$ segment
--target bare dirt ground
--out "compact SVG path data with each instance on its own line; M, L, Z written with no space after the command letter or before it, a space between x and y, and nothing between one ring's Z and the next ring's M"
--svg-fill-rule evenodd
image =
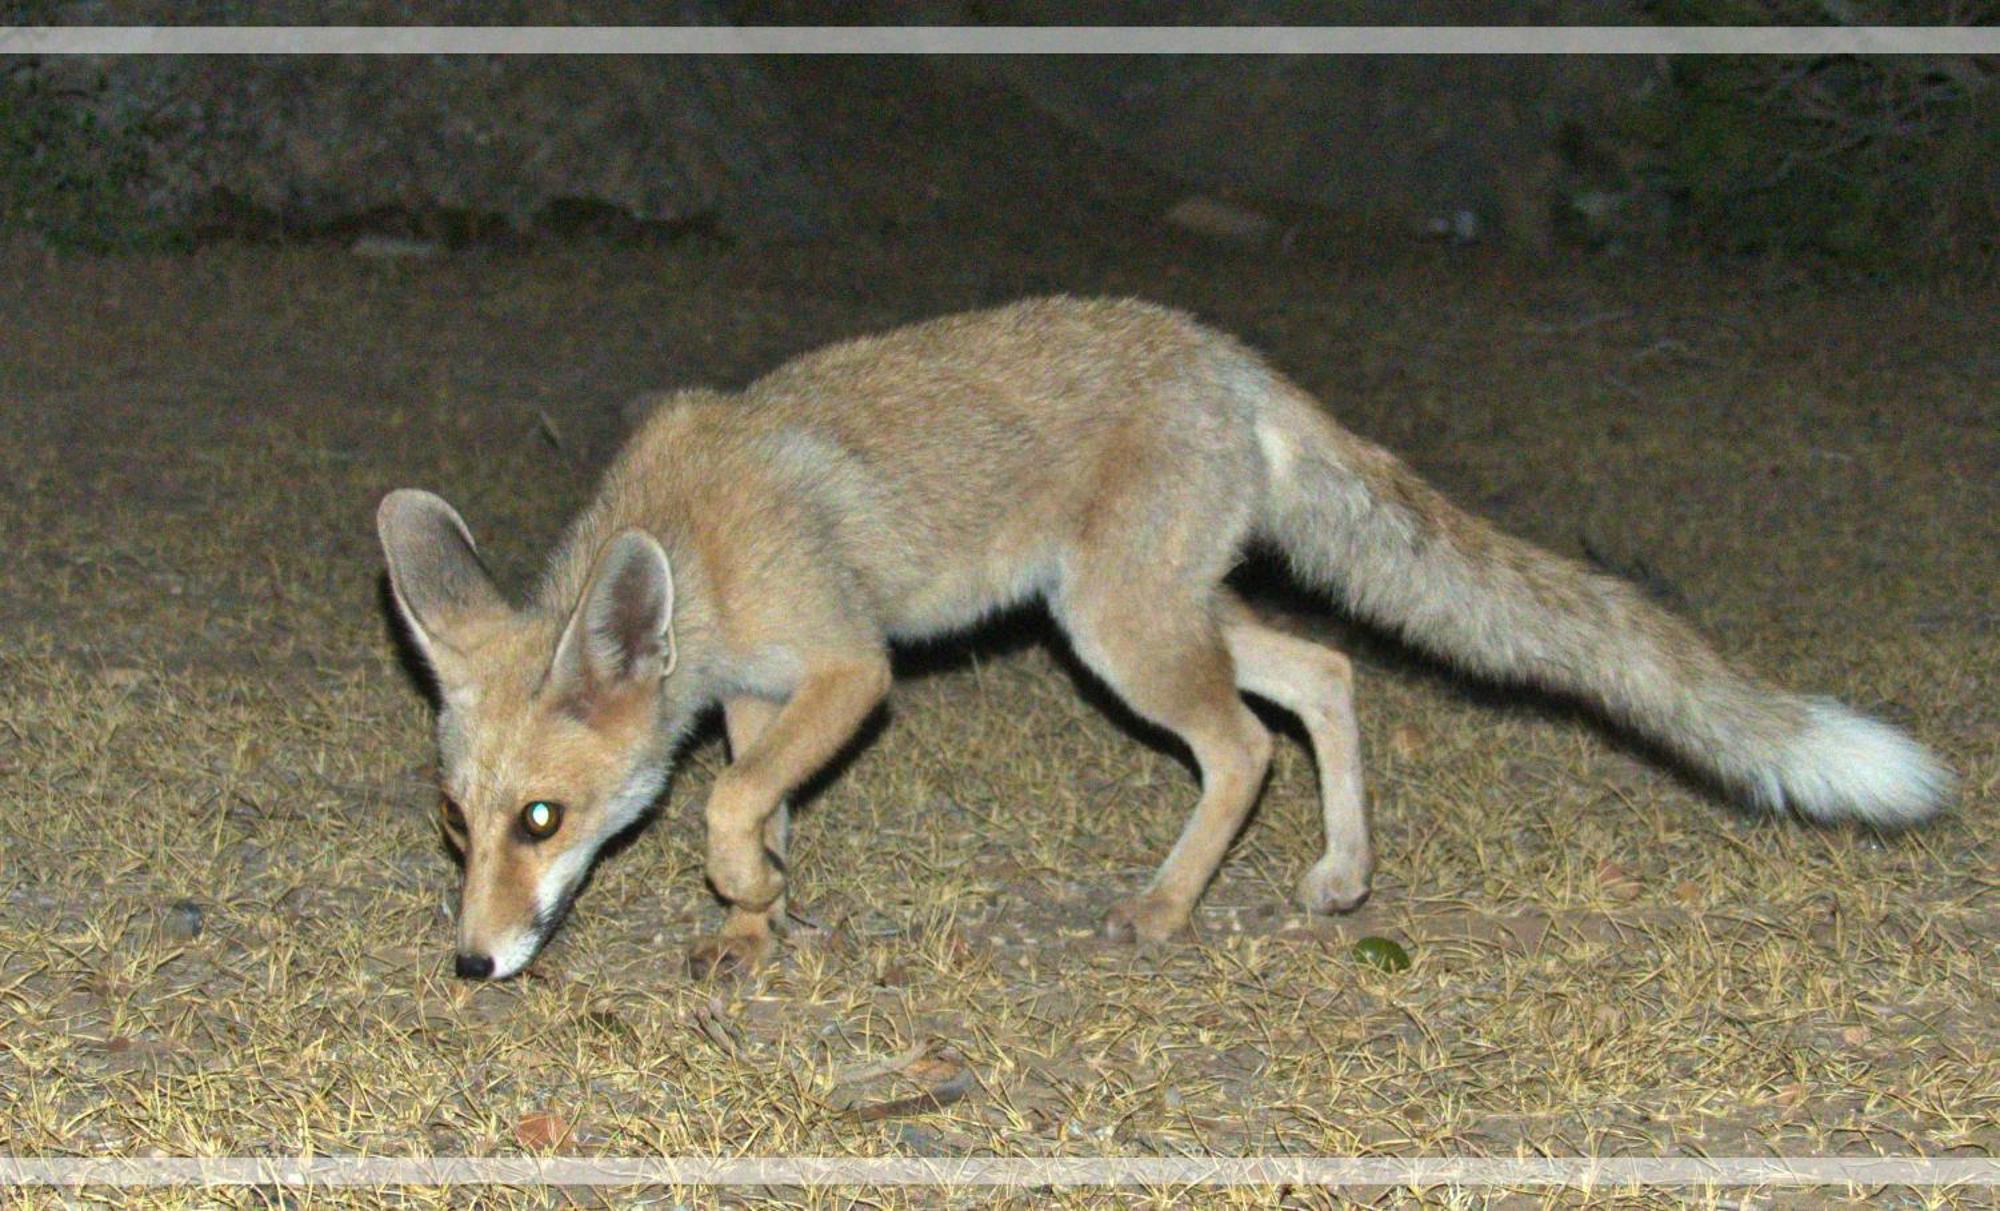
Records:
M1271 259L1161 237L941 240L918 228L859 243L788 250L578 244L381 262L326 248L221 245L187 257L91 260L17 250L0 265L0 808L0 1152L19 1155L485 1154L1128 1155L1991 1155L2000 1150L2000 752L2000 370L1992 290L1944 285L1819 286L1773 271L1586 262L1533 270L1445 248ZM884 724L802 814L792 869L799 923L775 967L739 985L691 981L683 951L720 917L699 876L698 809L723 750L714 729L693 749L654 826L607 863L531 976L495 986L450 979L448 916L458 874L436 834L427 705L399 662L384 617L372 508L390 487L428 485L461 507L500 573L520 583L589 488L623 399L647 386L742 382L792 351L945 310L1057 290L1141 295L1186 307L1244 338L1463 501L1536 541L1640 579L1737 657L1790 687L1829 692L1914 729L1960 772L1962 797L1937 826L1893 838L1741 817L1559 705L1465 684L1291 595L1266 602L1355 650L1381 870L1372 902L1348 918L1308 920L1286 894L1318 849L1309 755L1285 742L1266 795L1183 943L1141 950L1098 940L1099 913L1159 859L1194 797L1189 769L1092 701L1029 619L962 648L913 656ZM990 1199L918 1191L737 1191L745 1202L890 1205ZM1760 1194L1758 1204L1975 1202L1981 1195L1899 1190ZM1351 955L1364 934L1402 942L1415 965L1391 974ZM1020 1205L1167 1196L1166 1192L1019 1194ZM1263 1206L1280 1193L1245 1189L1212 1200ZM262 1195L158 1194L196 1206ZM538 1205L557 1196L495 1190L490 1200ZM1494 1196L1596 1203L1606 1193Z

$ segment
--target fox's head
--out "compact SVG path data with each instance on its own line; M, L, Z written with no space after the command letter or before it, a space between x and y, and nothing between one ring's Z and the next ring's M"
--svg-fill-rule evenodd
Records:
M667 768L658 726L662 680L671 672L673 581L666 555L656 540L640 530L623 530L604 546L578 602L567 615L513 608L478 559L469 530L449 503L429 493L405 489L385 496L377 515L394 600L415 647L433 671L439 692L437 727L441 790L440 827L465 864L457 933L456 972L467 978L503 978L522 970L560 923L601 845L640 816L660 792Z

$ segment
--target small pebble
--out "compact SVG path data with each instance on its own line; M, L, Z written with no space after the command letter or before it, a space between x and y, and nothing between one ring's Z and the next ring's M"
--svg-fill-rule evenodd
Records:
M200 905L193 900L182 899L169 906L163 914L160 925L163 935L170 940L189 941L199 936L204 928L204 914Z
M1411 966L1411 959L1405 948L1391 939L1373 935L1360 938L1350 949L1355 958L1385 971L1394 973L1406 970Z

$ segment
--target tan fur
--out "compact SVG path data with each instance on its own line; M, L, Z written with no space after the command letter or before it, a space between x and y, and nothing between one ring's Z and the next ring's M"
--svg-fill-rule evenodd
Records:
M1140 714L1181 736L1198 760L1204 789L1185 830L1149 886L1110 912L1113 935L1156 940L1177 932L1259 793L1272 740L1239 695L1252 692L1302 717L1320 763L1328 849L1301 882L1301 899L1317 910L1346 909L1366 897L1370 862L1348 662L1336 652L1264 627L1220 585L1249 543L1275 545L1308 582L1339 593L1354 608L1482 674L1530 681L1586 699L1758 803L1893 822L1924 816L1944 794L1945 773L1905 737L1827 703L1779 694L1732 670L1688 628L1619 584L1524 544L1457 510L1385 452L1349 433L1243 346L1172 311L1138 302L1049 299L942 319L804 355L732 397L694 390L661 397L561 546L528 609L507 611L477 571L462 521L434 496L399 492L384 502L382 530L399 605L443 683L443 772L476 814L460 947L492 946L522 929L523 893L485 884L529 880L500 828L528 795L569 794L583 825L531 848L581 868L602 838L588 821L661 780L668 752L702 708L724 702L734 758L708 802L708 876L733 909L723 935L697 950L700 967L757 959L782 913L783 799L841 748L888 689L888 644L952 632L1017 601L1044 598L1082 660Z

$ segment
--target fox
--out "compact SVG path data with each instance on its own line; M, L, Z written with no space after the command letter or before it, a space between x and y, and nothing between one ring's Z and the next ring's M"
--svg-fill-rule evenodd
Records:
M1351 660L1340 650L1265 621L1225 578L1251 553L1269 551L1306 587L1476 678L1529 685L1587 706L1749 809L1892 830L1933 817L1953 794L1952 772L1908 734L1829 699L1780 690L1724 659L1690 626L1623 581L1524 542L1452 504L1390 452L1339 425L1322 404L1244 344L1180 311L1142 301L1057 296L940 318L835 344L788 361L735 394L695 387L658 393L522 602L510 601L484 566L467 523L441 496L406 488L383 497L376 516L394 614L434 681L441 830L463 863L453 970L464 979L505 979L525 969L564 920L603 844L652 810L697 722L719 704L729 753L703 806L705 875L727 914L687 955L697 976L746 971L767 960L785 924L792 795L846 747L890 692L892 648L968 630L1001 611L1040 602L1082 664L1139 716L1178 738L1195 760L1200 789L1180 834L1147 884L1110 905L1102 929L1114 940L1157 944L1179 936L1263 788L1274 740L1246 695L1297 717L1314 756L1325 849L1297 881L1297 900L1314 914L1350 911L1369 896L1373 863Z

